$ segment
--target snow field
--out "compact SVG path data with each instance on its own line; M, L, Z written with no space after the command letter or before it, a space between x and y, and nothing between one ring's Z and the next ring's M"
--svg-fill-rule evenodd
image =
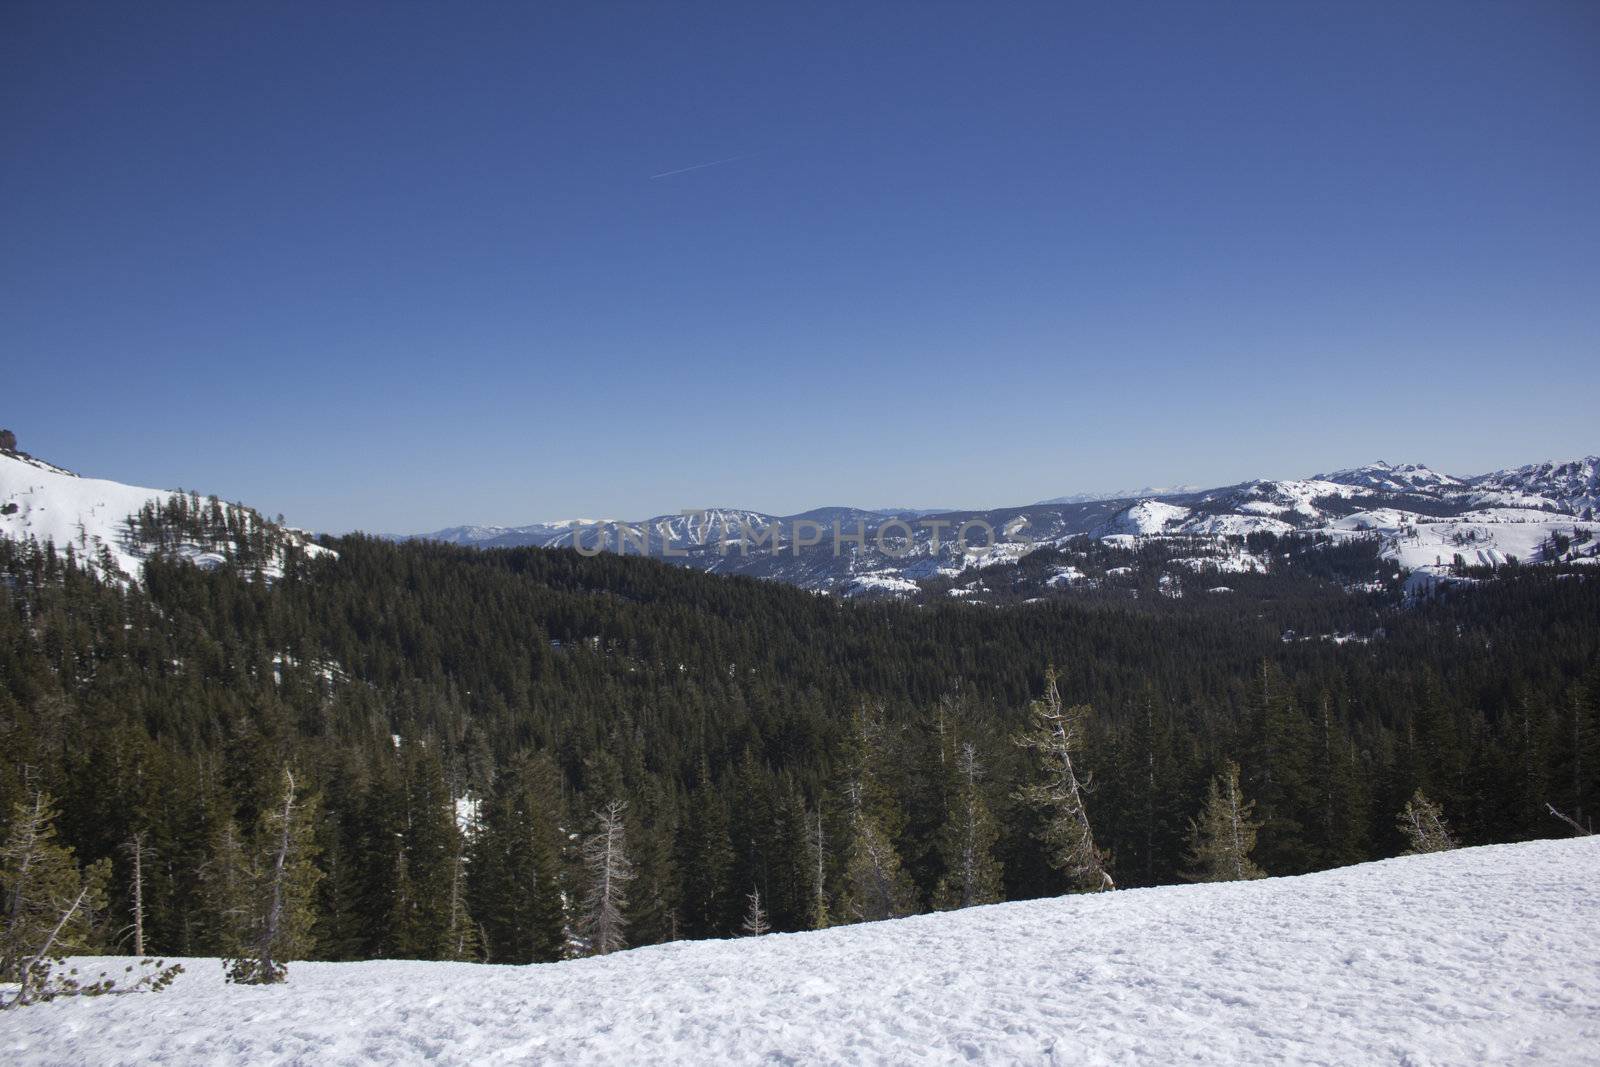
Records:
M1368 864L1296 878L1141 890L1013 903L819 932L730 941L678 943L561 964L504 967L414 962L296 963L280 988L228 987L215 960L194 960L169 992L55 1002L0 1016L0 1057L13 1064L746 1063L1331 1064L1595 1063L1600 1037L1600 838L1484 847Z

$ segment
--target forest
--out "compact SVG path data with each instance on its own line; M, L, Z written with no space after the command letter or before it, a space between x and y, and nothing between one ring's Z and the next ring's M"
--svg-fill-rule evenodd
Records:
M57 949L278 960L414 958L530 963L667 941L807 929L1001 900L1209 878L1296 874L1394 855L1413 845L1401 813L1470 844L1560 836L1591 825L1600 799L1600 585L1583 576L1528 566L1415 603L1259 575L1236 597L1061 598L999 607L940 602L852 602L759 580L710 575L653 560L532 548L487 551L356 536L324 540L337 555L290 555L281 575L152 557L138 583L106 581L65 551L0 541L0 887L11 913L0 969L22 962L27 897L49 896L19 858L47 856L53 892L82 899ZM1254 841L1219 860L1217 819L1242 814ZM1374 623L1359 640L1329 639L1351 617ZM282 906L264 920L263 893Z

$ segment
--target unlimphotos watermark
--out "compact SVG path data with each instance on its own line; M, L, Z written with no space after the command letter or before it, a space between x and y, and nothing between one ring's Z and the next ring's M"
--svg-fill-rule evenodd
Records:
M847 544L853 553L871 548L888 558L902 558L923 553L935 555L948 545L961 554L992 549L1000 544L1036 544L1026 531L1030 521L1024 516L1015 517L998 529L984 518L957 519L933 516L906 518L891 516L869 529L866 519L856 519L851 530L837 517L829 525L812 519L756 519L744 514L731 516L706 509L685 509L678 514L686 522L658 521L650 525L610 521L574 521L568 524L571 548L590 558L606 551L687 559L693 549L714 550L721 556L789 553L797 557L807 550L825 551L830 544L834 557L843 556ZM697 522L703 535L693 537ZM709 526L715 526L715 538L711 538Z

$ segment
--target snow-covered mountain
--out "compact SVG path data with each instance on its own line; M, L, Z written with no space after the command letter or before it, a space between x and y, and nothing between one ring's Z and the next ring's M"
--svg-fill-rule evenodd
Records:
M1600 998L1600 837L1469 848L1369 863L1297 877L1152 888L1014 902L804 933L667 944L561 963L510 966L412 961L289 964L288 983L266 989L226 984L219 960L193 958L168 992L57 1000L9 1013L4 1045L17 1066L73 1063L483 1063L1222 1064L1339 1064L1594 1063ZM84 975L122 972L123 958L74 960Z
M0 448L0 536L13 540L53 545L57 552L71 552L78 560L112 577L139 578L146 560L158 555L185 558L204 568L234 563L273 578L281 573L286 553L297 552L313 555L330 551L313 543L308 534L272 523L248 507L190 493L133 486L113 481L84 477L21 452Z
M1531 507L1575 513L1591 513L1600 508L1600 457L1589 456L1579 460L1540 463L1478 476L1470 480L1479 504L1518 507Z
M1436 472L1424 465L1416 464L1391 465L1381 460L1364 466L1316 476L1318 480L1389 492L1426 492L1459 489L1465 484L1462 480Z
M1374 463L1304 479L1260 480L1211 489L975 511L917 512L827 506L787 517L731 507L639 519L559 519L518 526L457 526L421 538L483 548L539 546L645 555L707 570L766 578L845 596L920 595L929 581L950 585L949 595L983 601L988 589L979 571L998 564L1015 564L1043 548L1077 555L1059 562L1080 577L1054 571L1035 576L1041 594L1071 595L1099 587L1104 576L1084 570L1083 539L1133 552L1141 544L1165 542L1172 596L1179 594L1183 576L1273 571L1286 565L1272 539L1310 534L1329 544L1370 543L1391 573L1367 575L1371 581L1405 575L1413 592L1446 580L1465 580L1510 563L1592 566L1600 562L1600 458L1540 463L1463 478L1417 464ZM151 554L174 555L208 566L235 561L274 576L286 551L320 552L306 534L269 523L251 508L192 495L83 477L20 452L0 449L0 536L51 543L96 565L135 578Z
M1537 464L1474 476L1454 476L1423 465L1378 462L1303 479L1268 479L1209 489L1176 487L1115 498L1064 498L1027 506L984 511L898 512L834 507L784 517L726 508L693 517L663 516L637 521L453 529L425 537L487 547L531 544L581 547L655 556L706 569L769 578L843 595L916 595L929 578L956 581L950 595L984 598L976 570L999 563L1013 563L1044 547L1061 550L1082 537L1129 548L1151 539L1182 543L1172 566L1188 573L1270 572L1283 563L1260 536L1320 535L1327 543L1374 542L1392 572L1410 573L1412 592L1461 577L1465 569L1501 567L1511 562L1592 565L1600 552L1594 509L1600 501L1600 459ZM1042 587L1057 594L1095 588L1096 578L1061 580L1058 574Z
M1078 493L1051 498L1038 502L1043 505L1088 503L1099 501L1138 498L1155 498L1193 493L1201 490L1203 486L1193 485L1175 485L1163 487L1148 486L1136 489Z

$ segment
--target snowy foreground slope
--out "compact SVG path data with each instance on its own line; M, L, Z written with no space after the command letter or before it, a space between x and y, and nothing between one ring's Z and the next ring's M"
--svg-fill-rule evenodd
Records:
M1594 1063L1600 1043L1600 838L1477 848L1254 883L1174 887L1011 904L821 932L738 941L682 943L576 962L528 967L388 962L292 965L289 985L272 988L226 987L215 960L195 960L170 992L43 1004L0 1016L0 1059L16 1064L681 1062L1016 1063Z

